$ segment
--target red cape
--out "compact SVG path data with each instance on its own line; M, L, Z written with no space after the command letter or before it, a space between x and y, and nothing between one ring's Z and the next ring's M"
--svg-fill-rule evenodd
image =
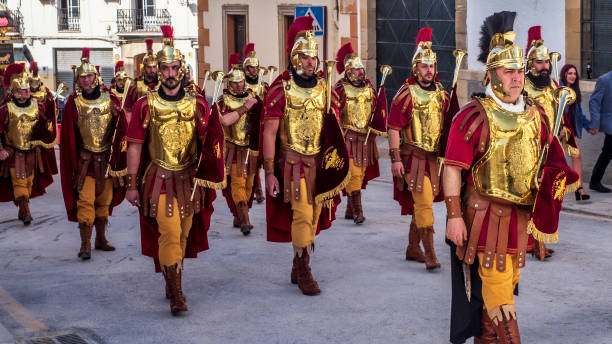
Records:
M77 208L78 192L73 186L73 178L76 176L78 167L78 156L82 142L78 127L78 114L74 99L78 96L74 91L69 97L63 110L62 123L62 134L60 137L60 163L62 191L68 220L72 222L77 222ZM123 126L125 128L125 114L120 108L120 101L114 94L110 93L112 110L114 119L112 125L116 128ZM109 207L109 214L112 215L113 208L121 203L125 195L125 188L113 188L113 198ZM112 149L114 155L122 150L119 144L122 140L118 140L116 135ZM111 92L107 89L102 87L101 92ZM111 165L111 171L115 169Z
M223 158L223 132L220 121L218 116L209 116L209 109L206 100L201 97L197 97L198 115L196 121L196 129L198 133L198 152L200 160L196 174L196 180L200 186L211 186L200 189L206 194L205 200L201 205L199 213L194 214L192 226L188 237L185 258L196 258L198 253L209 249L207 234L210 224L210 219L214 211L213 202L216 198L216 192L212 185L221 187L225 184ZM159 234L156 219L144 215L142 207L139 208L142 254L154 259L156 272L161 272L161 267L158 258L158 242ZM148 111L147 98L143 97L136 102L127 134L128 139L133 136L133 132L138 131ZM146 167L149 163L148 142L148 129L142 144L142 150L138 176L142 180Z
M40 141L49 148L40 147L41 153L43 172L41 172L39 168L35 168L32 190L30 198L35 198L45 193L47 188L53 181L53 175L58 173L54 144L56 137L56 120L54 111L48 111L44 104L39 103L39 121L33 129L31 140ZM0 176L0 202L15 202L12 183L10 175L5 178ZM6 103L0 106L0 133L3 133L8 120ZM0 171L3 164L10 164L10 158L0 162ZM2 145L6 147L4 139Z

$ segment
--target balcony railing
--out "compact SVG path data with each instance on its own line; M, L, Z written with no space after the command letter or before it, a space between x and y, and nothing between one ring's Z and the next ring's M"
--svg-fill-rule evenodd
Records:
M149 32L160 32L160 25L171 25L171 20L170 13L165 9L148 10L136 9L117 9L117 31L120 33Z
M23 36L23 17L19 10L10 10L0 10L0 40L15 39Z
M58 31L80 32L80 16L74 14L74 9L71 14L70 9L62 8L58 8Z

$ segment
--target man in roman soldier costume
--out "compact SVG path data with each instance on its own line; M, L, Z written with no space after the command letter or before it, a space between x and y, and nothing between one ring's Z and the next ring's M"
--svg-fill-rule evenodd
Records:
M114 83L111 87L111 92L120 100L123 105L127 96L127 89L125 89L126 83L129 78L125 70L124 61L117 61L115 65Z
M400 203L402 215L411 214L412 218L408 238L408 245L406 251L406 259L424 262L427 270L432 270L440 267L434 248L434 229L433 202L442 201L441 172L439 157L444 156L445 140L452 117L449 111L450 101L448 94L439 82L437 74L436 54L431 48L431 40L432 28L421 28L416 41L417 46L412 60L412 76L406 80L393 99L389 116L389 143L394 181L394 199ZM419 242L423 242L424 254L419 245Z
M458 112L452 123L447 145L443 178L445 199L447 210L447 243L451 244L452 296L451 321L451 343L464 343L467 338L475 336L475 343L520 343L513 292L520 278L520 268L524 267L526 253L530 248L529 233L539 240L557 241L557 224L565 187L577 180L577 174L566 165L560 144L548 125L545 112L539 105L523 94L525 64L522 49L513 43L515 36L513 25L516 12L500 12L487 17L481 29L480 52L478 60L486 64L486 94L480 97L476 96Z
M137 77L128 90L127 97L125 101L124 107L129 123L133 107L137 100L149 93L149 92L157 90L160 84L158 77L158 66L155 55L153 52L153 39L147 39L145 40L147 52L142 61L142 68L141 75Z
M250 222L248 213L253 200L253 182L258 165L259 131L262 105L259 96L255 94L251 88L247 88L245 84L245 74L239 67L239 53L230 54L229 60L228 73L225 77L227 84L227 88L222 96L216 103L212 110L212 116L221 116L225 134L225 167L229 177L227 186L223 192L234 218L234 226L239 228L244 235L248 235L253 227Z
M112 213L112 209L122 201L125 189L112 177L119 178L126 174L124 168L117 167L118 162L125 160L125 144L117 140L113 143L113 138L122 138L114 132L125 120L120 101L110 90L100 83L98 72L89 59L90 48L83 48L80 66L75 71L75 79L77 87L69 97L63 110L62 125L62 132L60 136L60 163L62 188L65 205L69 221L77 222L82 242L77 256L85 261L91 258L91 238L94 226L96 231L95 249L106 251L116 250L108 241L106 237L108 218Z
M215 190L225 187L223 160L223 132L218 116L211 116L205 99L185 91L181 81L184 76L184 61L180 51L173 46L173 31L171 26L163 25L161 29L163 34L163 46L156 56L161 86L136 102L126 137L128 143L127 166L128 173L126 198L133 206L139 206L142 253L154 259L156 271L163 272L166 285L166 296L170 301L170 311L174 315L187 310L186 299L182 291L183 258L195 258L199 252L208 249L207 232L213 210L212 203L216 196Z
M56 108L57 104L53 97L53 96L49 89L41 82L39 74L39 69L36 61L30 62L29 70L31 74L30 79L30 89L32 97L45 106L45 111L47 112L46 117L50 118L52 116L56 119ZM53 114L49 113L53 111Z
M353 220L356 225L365 222L361 199L361 188L365 189L368 181L379 176L378 153L375 140L377 134L386 136L386 101L382 106L378 106L376 91L370 81L366 78L364 66L360 58L354 51L350 42L342 46L336 54L336 69L339 74L344 73L344 77L335 84L335 91L339 97L340 122L344 132L344 136L349 156L350 179L345 189L348 199L345 218ZM377 122L384 123L382 130L377 130L370 127L374 116L380 117ZM379 96L385 97L384 90Z
M545 110L547 119L549 126L553 125L556 118L558 103L554 93L559 87L558 80L551 78L552 65L551 56L558 53L549 53L548 48L544 44L541 34L541 26L534 26L529 28L527 49L525 50L527 63L526 69L525 90L528 96L533 99ZM573 165L578 171L582 171L580 156L580 152L577 139L570 122L565 118L562 119L561 139L564 146L572 159ZM546 248L544 244L536 240L532 254L542 261L551 256L554 250ZM574 192L581 183L580 179L576 184L567 186L566 192Z
M342 190L348 181L349 160L337 117L337 98L331 84L332 63L327 66L326 79L316 73L319 63L312 25L313 18L304 16L295 19L288 32L286 53L290 62L289 69L280 75L272 84L265 98L263 142L264 167L266 182L266 216L269 242L292 242L294 255L290 282L298 284L300 290L307 295L319 294L320 290L311 273L309 264L316 234L322 229L328 228L334 218L335 207L339 200L338 192Z
M247 43L243 49L243 69L245 76L245 87L252 90L254 94L258 96L262 102L269 87L269 84L262 80L259 82L260 77L262 77L268 71L260 67L259 59L256 56L255 46L254 43ZM262 203L265 199L262 189L260 175L261 159L258 159L259 163L256 169L253 185L255 199L258 203Z
M2 86L10 91L9 99L0 107L0 202L12 201L19 207L18 218L27 226L33 221L29 207L29 200L45 193L45 189L53 182L52 174L57 174L57 167L53 148L56 140L55 111L46 111L44 102L38 102L31 94L30 77L23 63L9 65L6 69Z

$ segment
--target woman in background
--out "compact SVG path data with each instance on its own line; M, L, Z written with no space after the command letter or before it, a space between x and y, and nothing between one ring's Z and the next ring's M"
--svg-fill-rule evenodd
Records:
M561 70L561 86L567 86L573 89L576 94L576 100L568 109L567 117L577 138L581 139L583 128L588 127L590 122L585 116L582 110L581 104L581 93L579 83L579 75L576 66L569 64L565 64ZM590 197L585 191L582 186L582 164L581 153L577 156L571 158L572 162L572 168L578 173L580 186L575 192L576 201L582 201L590 199Z

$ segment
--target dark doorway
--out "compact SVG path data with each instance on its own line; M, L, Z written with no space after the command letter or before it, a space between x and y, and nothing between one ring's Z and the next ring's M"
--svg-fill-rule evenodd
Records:
M581 66L583 78L590 78L594 79L612 70L612 3L608 0L582 0L581 7ZM590 65L591 69L587 74L587 65Z
M386 64L392 67L393 71L385 83L389 100L393 97L396 91L411 74L412 65L411 63L415 48L415 41L420 27L429 27L433 29L432 42L432 48L437 54L437 61L438 73L443 85L449 89L455 64L455 59L451 52L455 49L455 0L377 0L376 8L377 80L381 78L380 66Z

